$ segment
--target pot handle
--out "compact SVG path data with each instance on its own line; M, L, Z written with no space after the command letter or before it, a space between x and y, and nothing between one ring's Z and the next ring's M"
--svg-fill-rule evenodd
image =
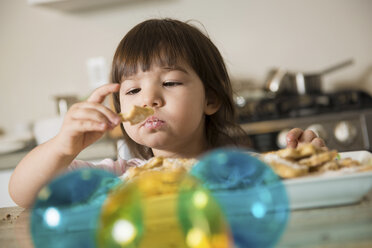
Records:
M270 92L277 93L284 89L283 88L282 82L285 75L286 75L287 71L280 68L276 69L274 69L270 71L268 79L267 78L265 89L269 91Z
M332 66L326 69L321 72L321 75L324 75L334 71L345 67L353 64L354 62L354 60L353 59L349 59L345 61L338 64Z

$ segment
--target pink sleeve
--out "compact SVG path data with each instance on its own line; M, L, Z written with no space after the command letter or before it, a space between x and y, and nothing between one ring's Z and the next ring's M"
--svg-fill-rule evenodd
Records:
M146 161L139 159L135 159L125 160L119 159L115 161L111 159L107 158L97 163L95 163L79 160L75 160L69 165L68 170L72 170L80 168L87 168L91 167L92 168L103 169L113 173L114 174L118 176L120 176L124 174L128 167L137 166L143 165L142 164Z

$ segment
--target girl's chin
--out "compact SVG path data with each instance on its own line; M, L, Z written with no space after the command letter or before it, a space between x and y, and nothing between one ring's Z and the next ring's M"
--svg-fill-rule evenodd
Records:
M170 148L174 148L175 142L176 141L172 138L166 137L161 137L161 135L156 136L158 137L153 137L143 140L142 144L148 147L150 147L154 149L162 150L166 150Z
M168 150L170 147L170 143L166 142L162 142L156 141L158 142L146 142L145 146L149 147L153 149L160 150Z

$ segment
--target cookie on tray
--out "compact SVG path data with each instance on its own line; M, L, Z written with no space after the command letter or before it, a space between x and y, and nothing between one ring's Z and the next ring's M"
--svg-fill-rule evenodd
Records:
M323 147L317 147L310 143L306 144L302 144L295 148L287 148L262 154L261 159L270 165L277 174L282 178L293 178L308 175L312 175L316 173L323 173L327 171L333 171L340 170L344 168L356 168L360 166L359 162L350 158L339 159L337 150L329 150Z

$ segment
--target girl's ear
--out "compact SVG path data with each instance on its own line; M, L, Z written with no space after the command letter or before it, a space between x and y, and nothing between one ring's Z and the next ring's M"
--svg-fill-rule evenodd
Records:
M215 94L211 93L213 94L207 94L206 99L207 100L205 104L204 111L205 114L207 115L211 115L217 112L219 109L221 105L220 101L218 99Z

